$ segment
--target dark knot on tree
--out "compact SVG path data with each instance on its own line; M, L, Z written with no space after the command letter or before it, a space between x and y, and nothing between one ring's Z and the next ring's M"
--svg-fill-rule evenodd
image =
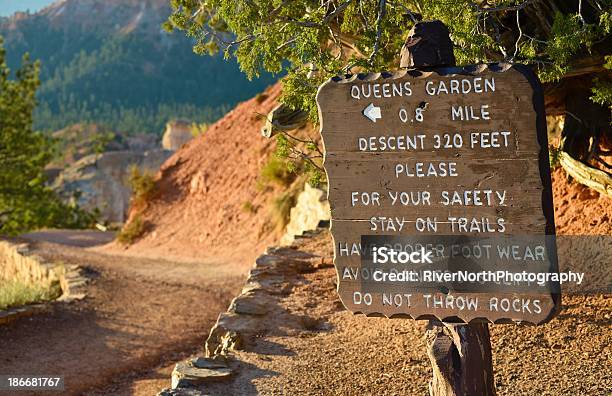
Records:
M416 23L409 33L409 35L402 49L401 54L400 67L404 68L411 67L442 66L455 66L456 63L453 51L453 44L450 38L448 28L438 19L433 21L425 21Z

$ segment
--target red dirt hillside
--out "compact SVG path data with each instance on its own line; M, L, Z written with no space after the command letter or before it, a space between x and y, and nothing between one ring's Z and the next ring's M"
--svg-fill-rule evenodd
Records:
M571 181L563 169L559 167L552 172L552 185L555 210L555 221L557 234L564 235L612 235L612 199L582 185L575 181Z
M128 248L130 254L163 257L199 258L217 256L253 259L278 238L267 224L269 205L275 194L256 188L261 168L265 165L274 149L274 141L261 136L260 130L263 125L263 117L275 107L281 90L278 83L258 96L239 105L200 136L187 143L162 165L156 177L157 198L149 202L140 215L145 225L145 234ZM132 208L129 219L135 215Z

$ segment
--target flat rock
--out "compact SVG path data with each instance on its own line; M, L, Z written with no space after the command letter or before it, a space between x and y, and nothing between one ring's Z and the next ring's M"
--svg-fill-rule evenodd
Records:
M172 388L175 389L181 387L185 387L199 385L207 382L223 380L229 378L232 373L231 369L227 367L209 368L203 368L195 367L192 363L192 361L183 362L177 363L172 373Z
M157 396L203 396L206 395L199 390L195 388L182 388L172 389L166 388L168 389L164 389L157 394Z
M256 260L256 268L262 269L265 268L269 268L274 267L280 264L282 264L285 259L282 257L275 255L268 254L260 256Z
M240 296L234 300L231 306L230 310L238 314L255 315L259 316L264 315L269 311L265 299L259 297L251 296Z
M271 294L278 292L284 287L284 277L278 276L272 276L268 277L263 277L260 279L256 279L250 278L246 285L242 288L242 294L254 293L257 292L265 292Z
M190 364L196 368L207 369L228 368L227 363L220 359L197 357L190 360Z

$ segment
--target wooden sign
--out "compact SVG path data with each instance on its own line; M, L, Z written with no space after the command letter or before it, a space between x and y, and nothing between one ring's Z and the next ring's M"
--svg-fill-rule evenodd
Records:
M440 288L440 283L427 287L423 280L418 285L372 279L377 266L371 263L364 237L385 236L410 242L427 240L429 247L440 245L447 249L436 263L450 263L452 241L467 237L477 244L493 237L488 262L470 257L483 270L500 270L506 263L515 269L557 271L552 200L543 97L540 85L532 71L522 65L492 64L470 66L402 70L391 73L363 74L333 78L320 87L317 97L325 154L324 165L328 179L339 296L345 306L355 313L453 321L487 320L493 322L526 321L540 324L553 317L559 306L559 295L547 287L494 288L465 292ZM516 249L511 257L501 257L500 244L502 249ZM393 271L426 268L407 265L394 267ZM435 270L436 262L427 268Z

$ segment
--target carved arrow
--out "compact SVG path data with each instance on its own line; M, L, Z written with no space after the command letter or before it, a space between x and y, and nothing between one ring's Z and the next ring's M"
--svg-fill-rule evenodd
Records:
M363 111L363 115L375 123L377 119L382 119L380 107L375 106L373 103L370 103Z

